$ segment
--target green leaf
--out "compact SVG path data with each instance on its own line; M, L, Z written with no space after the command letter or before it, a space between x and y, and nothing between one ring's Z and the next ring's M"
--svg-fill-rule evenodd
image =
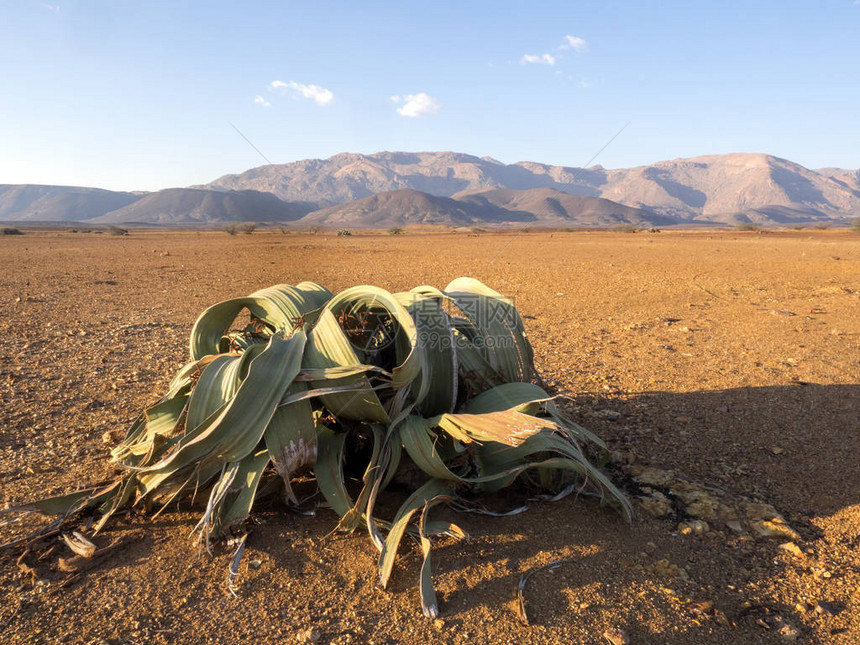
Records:
M392 572L398 548L404 534L414 514L434 498L450 493L455 487L454 482L431 479L414 492L401 506L392 524L379 558L379 586L384 589L387 585Z
M290 481L292 476L304 468L315 465L317 456L317 430L312 406L309 400L301 399L278 407L264 433L265 444L272 461L284 482L288 498L295 504L299 503L292 490ZM287 396L295 396L307 392L307 385L294 382L287 391Z
M226 510L220 514L218 522L214 527L213 534L217 536L225 529L235 532L249 516L262 475L270 460L268 450L262 449L247 456L239 462L239 466L230 492L222 506Z
M527 338L522 320L512 301L477 280L465 277L454 279L445 289L445 294L452 299L474 327L481 342L476 347L493 368L504 378L505 382L529 381L534 377L533 359L533 351Z
M192 330L189 345L192 360L197 360L207 355L219 353L219 345L220 341L243 309L248 309L252 316L269 325L277 331L291 332L299 319L306 314L323 306L333 295L326 289L312 282L303 282L294 287L290 285L278 285L257 291L247 297L228 300L212 306L205 310L197 320Z
M441 291L428 287L420 287L409 292L395 294L413 320L417 333L416 351L421 353L422 371L416 376L414 399L423 415L428 416L453 411L457 399L458 387L458 366L454 343L454 330L450 318L442 306L447 297Z
M343 517L352 509L353 503L346 489L342 468L346 433L337 433L323 425L319 425L317 434L318 446L318 456L314 471L319 489L328 503L339 517Z
M309 335L302 363L302 369L338 368L357 369L361 364L353 347L339 325L333 313L327 309L321 313ZM345 420L389 423L389 417L363 373L358 373L352 376L329 380L313 381L312 386L316 388L328 386L355 386L357 391L350 393L337 393L320 396L321 401L337 418Z
M235 462L240 460L251 452L260 441L281 399L299 370L299 365L306 338L300 329L292 336L286 339L276 335L271 338L266 348L251 363L248 375L238 388L235 395L212 420L200 424L206 429L186 443L180 444L176 450L157 463L144 470L150 474L169 474L191 463L213 458L222 463Z
M540 387L531 383L516 382L499 385L479 394L465 403L463 407L464 412L476 414L514 409L529 414L534 414L541 408L542 404L552 398Z

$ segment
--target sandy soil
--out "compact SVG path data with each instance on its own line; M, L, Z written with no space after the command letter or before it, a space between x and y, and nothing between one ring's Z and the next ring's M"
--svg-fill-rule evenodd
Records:
M30 559L31 577L7 555L0 564L0 643L108 643L297 642L346 643L608 643L607 629L621 630L632 643L858 643L860 633L860 235L820 231L775 233L593 233L365 236L134 232L128 237L50 231L0 239L0 501L9 505L107 477L109 444L159 394L186 357L187 336L196 317L207 305L279 282L318 281L334 291L364 282L399 291L422 283L443 286L455 276L470 275L515 298L535 347L537 367L559 392L573 397L567 411L606 440L614 451L607 467L635 500L637 516L633 526L588 498L533 505L529 512L508 518L457 517L473 537L467 543L439 543L434 564L443 617L434 621L421 616L416 585L419 560L407 552L387 593L375 589L375 551L365 535L325 537L336 523L330 510L308 518L274 508L258 513L239 577L238 598L225 592L227 548L210 557L187 537L198 516L187 509L163 514L154 521L140 515L120 517L95 539L101 546L122 535L138 538L79 579L57 570L57 558L71 555L61 544L41 561ZM530 625L518 621L514 599L521 574L561 558L561 567L536 573L526 587ZM761 537L763 520L776 537Z

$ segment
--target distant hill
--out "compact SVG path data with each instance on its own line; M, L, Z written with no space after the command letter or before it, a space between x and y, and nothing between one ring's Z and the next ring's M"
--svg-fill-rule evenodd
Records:
M394 191L388 191L366 198L328 207L311 213L296 222L299 227L320 226L334 228L375 228L398 227L419 224L457 226L490 225L581 226L608 226L628 223L643 226L674 224L676 220L598 198L571 195L551 189L536 189L520 191L507 189L488 189L481 191L459 193L453 198L435 196L417 190L406 189Z
M735 225L752 223L763 226L791 226L819 224L841 223L841 219L834 218L817 210L800 207L791 207L776 205L772 205L730 213L723 213L707 216L699 216L695 220L711 224L718 224Z
M860 197L860 170L849 170L837 168L822 168L815 171L819 174L828 177L852 191L856 196Z
M144 195L137 193L110 191L94 188L66 186L31 185L0 185L0 220L21 222L36 221L81 221L93 218L128 205L140 199Z
M485 176L484 166L506 168L496 162L486 161L467 155L447 152L424 153L383 152L372 155L342 153L325 160L314 159L285 164L258 167L237 175L229 175L212 182L209 187L227 189L252 189L273 193L285 200L306 200L328 205L361 199L378 193L406 189L412 189L439 196L450 196L461 190L502 185L497 181Z
M497 188L462 192L454 195L454 199L462 202L497 207L512 213L521 213L536 225L555 226L571 225L576 226L612 226L624 224L631 224L639 226L653 226L677 224L678 220L670 217L658 215L643 209L626 206L606 199L569 194L550 188L537 188L524 190L501 189Z
M183 188L172 188L149 194L133 203L93 219L89 222L104 224L131 224L176 225L203 224L223 222L284 222L296 220L313 209L313 205L285 202L271 194L251 190L235 191L223 191Z
M332 206L310 213L296 223L301 226L345 227L362 228L381 228L405 226L413 224L462 226L506 223L513 221L530 221L528 214L507 212L493 205L463 202L414 190L398 190L383 192L373 196Z
M264 166L218 179L209 185L216 189L251 189L270 192L284 199L336 204L367 197L380 192L409 189L444 197L491 188L522 190L549 188L570 194L602 198L684 221L719 221L734 214L774 207L793 209L798 213L817 213L828 219L843 220L860 214L860 179L857 172L834 169L810 170L787 160L764 154L724 154L672 160L634 168L609 170L596 166L587 169L527 162L506 165L492 159L450 152L382 152L370 155L343 153L324 160L307 160L286 164ZM778 220L766 218L769 223L778 224Z
M314 226L384 227L436 223L461 225L610 226L624 224L663 226L754 223L766 226L844 224L860 216L860 170L829 168L811 170L790 161L765 154L737 153L678 159L627 169L580 168L529 162L505 164L491 158L451 152L382 152L370 155L343 153L327 158L258 167L239 174L223 176L206 186L170 189L144 194L65 186L0 185L0 220L25 222L78 220L107 224L194 225L230 221L298 221Z
M786 160L764 154L727 154L660 162L650 166L621 171L607 171L607 183L601 196L628 204L641 206L679 217L713 216L772 207L785 207L801 211L806 210L837 217L860 211L860 197L831 178Z

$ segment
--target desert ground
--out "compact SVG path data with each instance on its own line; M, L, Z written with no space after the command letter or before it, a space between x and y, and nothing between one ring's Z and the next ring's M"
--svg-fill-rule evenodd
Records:
M356 284L373 284L395 291L470 275L515 299L534 347L537 367L574 420L603 437L611 450L604 467L635 502L633 524L589 496L532 504L528 512L508 517L457 516L472 538L465 543L439 541L433 560L441 618L422 617L416 582L420 559L407 547L388 592L376 589L376 552L365 534L329 536L337 517L324 508L311 518L274 507L256 513L234 598L224 582L231 551L222 546L209 555L188 537L200 512L186 508L151 519L142 513L119 517L94 539L99 546L126 535L129 544L78 578L58 570L58 559L72 554L63 544L17 567L15 552L0 558L0 640L4 643L609 643L606 635L636 643L858 643L860 630L860 236L846 231L460 234L352 235L136 231L127 236L42 230L0 238L0 503L9 506L108 478L110 449L141 410L161 396L174 372L187 360L187 337L198 314L210 304L280 282L317 281L335 292ZM536 572L526 586L529 625L519 620L515 600L520 576L558 559L563 564ZM521 501L512 489L493 502L501 507Z

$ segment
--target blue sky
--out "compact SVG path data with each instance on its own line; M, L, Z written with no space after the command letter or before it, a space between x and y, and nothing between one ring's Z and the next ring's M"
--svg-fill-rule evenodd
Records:
M860 169L860 0L707 2L502 2L207 2L139 0L0 0L0 183L68 184L146 190L200 183L266 163L231 127L232 123L275 164L350 152L449 150L491 156L508 163L524 160L578 166L585 164L629 121L629 126L593 161L608 167L627 167L680 157L732 152L768 152L810 167L835 166Z

